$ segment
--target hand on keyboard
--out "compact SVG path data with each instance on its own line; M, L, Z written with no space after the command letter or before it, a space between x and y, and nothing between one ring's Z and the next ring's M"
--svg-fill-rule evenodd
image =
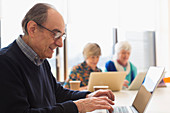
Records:
M76 101L72 101L77 105L78 111L82 113L89 112L93 111L97 109L108 109L110 113L112 113L113 110L112 105L114 105L114 102L107 97L105 96L106 97L102 96L104 97L93 97L82 99Z

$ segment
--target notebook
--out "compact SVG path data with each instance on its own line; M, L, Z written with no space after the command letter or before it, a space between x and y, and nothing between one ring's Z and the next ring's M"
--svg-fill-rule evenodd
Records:
M138 90L140 87L141 86L146 74L146 72L139 72L137 75L128 88L128 90Z
M125 79L127 73L125 72L91 72L90 75L88 83L88 90L92 92L94 91L93 86L109 86L109 90L110 89L113 91L117 91L121 90Z
M132 106L114 106L114 110L113 113L144 113L145 110L153 94L153 93L155 90L157 86L163 77L164 69L164 67L157 67L151 66L148 71L145 77L144 81L141 86L133 102Z

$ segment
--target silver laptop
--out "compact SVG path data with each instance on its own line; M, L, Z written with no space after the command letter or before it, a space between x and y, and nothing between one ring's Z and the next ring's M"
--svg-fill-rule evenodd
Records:
M138 91L138 92L132 105L133 106L114 106L114 110L113 113L144 113L145 110L147 105L148 105L150 98L151 100L152 95L155 90L157 86L161 80L163 76L164 71L164 67L157 67L151 66L148 71L145 77L144 81L141 86L139 90Z
M109 90L110 89L113 91L117 91L121 90L126 76L127 74L128 73L121 71L123 72L91 72L90 75L88 83L88 87L87 89L92 92L94 91L93 86L109 86Z
M139 72L137 75L128 88L128 90L138 90L140 87L141 86L146 74L146 72Z

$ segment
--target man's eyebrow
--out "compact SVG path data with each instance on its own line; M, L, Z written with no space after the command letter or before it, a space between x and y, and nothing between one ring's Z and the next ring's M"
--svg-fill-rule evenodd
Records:
M54 29L51 31L56 32L60 32L61 34L61 31L57 29Z
M57 29L51 30L54 32L59 32L63 34L61 35L63 35L67 34L65 32L63 33L59 30Z

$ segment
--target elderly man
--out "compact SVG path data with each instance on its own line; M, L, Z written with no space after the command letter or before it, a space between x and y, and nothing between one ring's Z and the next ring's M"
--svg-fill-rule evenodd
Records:
M31 8L25 16L22 22L22 26L24 34L23 36L21 35L12 43L8 46L0 50L0 106L0 113L74 113L92 111L96 109L107 109L111 112L113 111L112 104L113 106L114 94L109 90L106 91L102 90L92 93L90 92L86 92L74 91L63 88L59 83L57 83L51 72L50 66L46 58L51 58L54 51L57 47L62 47L62 39L65 35L65 26L64 21L60 13L55 10L51 5L42 3L38 3Z

